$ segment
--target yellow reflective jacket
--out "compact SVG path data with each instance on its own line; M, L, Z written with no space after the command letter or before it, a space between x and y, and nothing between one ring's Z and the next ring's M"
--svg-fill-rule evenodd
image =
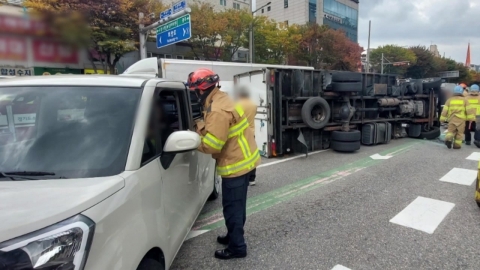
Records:
M477 93L479 92L473 92L465 99L467 99L471 107L475 108L475 113L476 115L480 115L480 95Z
M442 110L442 113L439 121L443 122L447 121L456 125L458 125L466 121L475 121L475 108L471 107L468 101L465 97L458 95L460 96L454 96L448 99L445 104Z
M240 106L235 106L234 102L229 98L227 94L215 88L205 100L204 125L197 131L202 136L202 140L198 150L203 153L210 154L216 160L217 166L217 173L224 178L231 178L241 176L251 171L259 165L261 161L259 152L254 139L254 135L249 127L248 121L244 111Z
M241 98L238 103L243 109L244 111L249 124L249 127L252 131L255 136L255 118L257 111L257 106L251 99L245 98Z

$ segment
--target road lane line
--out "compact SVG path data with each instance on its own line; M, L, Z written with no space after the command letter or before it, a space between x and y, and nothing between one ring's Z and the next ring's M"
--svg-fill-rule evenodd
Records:
M281 163L292 160L300 158L305 157L305 155L298 155L296 156L284 159L282 159L266 163L264 163L258 166L257 169ZM327 150L323 150L315 151L307 154L310 155L308 156L328 151L331 149L325 149Z
M186 241L192 238L196 237L209 231L210 230L191 230L187 236L185 240Z
M338 265L334 266L335 267L331 269L333 270L351 270L351 269L341 265Z
M403 210L389 221L392 223L422 231L431 234L433 234L436 229L443 220L453 208L455 204L448 202L427 198L419 196Z
M440 179L440 181L452 183L469 186L473 184L476 180L477 176L477 170L473 170L458 168L454 168L451 170L445 175Z
M466 158L467 160L480 161L480 152L473 152L471 155Z
M347 164L325 172L310 177L279 188L263 194L252 197L247 200L247 216L258 212L312 190L321 186L346 177L361 170L379 163L384 162L384 160L373 160L369 157L365 157L352 163ZM191 230L210 230L218 228L224 225L222 209L218 209L201 215ZM411 141L389 149L379 154L386 155L395 155L407 151L415 145L423 142L421 141Z

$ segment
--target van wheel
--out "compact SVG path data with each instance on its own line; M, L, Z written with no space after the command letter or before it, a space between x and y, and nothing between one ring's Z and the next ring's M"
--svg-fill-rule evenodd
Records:
M157 261L153 259L147 258L143 260L138 267L137 270L164 270L165 268L164 264Z
M330 107L326 100L320 97L312 97L307 100L304 104L301 110L301 114L303 122L309 127L313 129L321 129L327 125L330 119L331 113Z
M213 190L208 199L210 201L216 200L219 196L221 187L221 178L217 173L215 168L214 181L214 186Z

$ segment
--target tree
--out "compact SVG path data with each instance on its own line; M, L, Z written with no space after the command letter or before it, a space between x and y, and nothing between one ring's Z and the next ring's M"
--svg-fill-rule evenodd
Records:
M408 66L415 64L417 59L415 54L413 51L406 48L395 45L384 45L386 46L381 46L375 49L370 52L370 62L373 67L377 72L381 71L382 53L384 57L384 63L388 63L408 61L409 65L395 66L391 64L387 65L384 65L384 69L385 69L391 74L395 74L404 75L407 70Z
M439 70L438 62L435 60L435 56L424 46L420 46L411 47L410 49L415 55L417 59L416 63L414 65L410 65L406 72L406 76L416 79L430 77L428 76L434 77Z
M357 70L360 60L361 53L363 49L357 44L348 39L344 32L342 31L331 29L327 26L320 26L316 24L307 24L300 27L300 32L302 37L295 54L298 60L306 62L307 64L316 68L322 68L342 70L349 70L353 71Z
M136 49L138 37L139 24L138 17L139 12L146 14L154 12L158 13L163 7L161 2L152 0L84 0L80 1L76 0L25 0L25 6L34 10L36 14L40 15L51 28L56 30L56 33L65 41L75 45L82 45L86 47L93 65L93 58L97 58L105 64L104 69L108 68L113 75L117 63L124 54ZM150 23L150 19L145 19L144 23Z
M212 4L204 2L196 1L190 5L191 11L192 37L188 42L192 50L193 56L200 58L202 57L208 60L218 60L221 56L221 49L225 43L221 36L227 36L227 25L228 21L222 12L215 12Z
M221 37L223 42L223 48L222 59L225 61L232 61L233 57L240 47L245 44L249 41L248 37L249 33L250 25L253 19L251 12L246 9L236 10L238 9L229 9L222 12L218 15L224 18L227 23L225 27L224 35Z

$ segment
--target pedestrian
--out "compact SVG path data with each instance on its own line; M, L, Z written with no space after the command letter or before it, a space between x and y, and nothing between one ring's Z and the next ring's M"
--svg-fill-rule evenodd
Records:
M250 93L249 89L245 86L241 86L236 89L236 97L238 104L242 107L244 111L249 124L249 128L252 132L255 139L255 118L257 111L257 105L252 101L250 97ZM256 167L250 174L249 185L253 187L256 183Z
M443 108L441 115L440 122L448 122L448 130L445 138L445 142L446 146L450 149L452 148L452 140L453 142L453 149L460 149L462 144L466 121L475 121L475 114L474 109L470 107L468 100L463 96L464 89L460 86L455 86L452 97L448 99Z
M480 98L479 93L480 89L478 85L475 84L470 87L469 95L466 98L475 115L475 116L480 115ZM472 120L474 121L466 121L465 134L465 139L466 145L471 145L472 135L471 137L471 132L476 130L476 119ZM480 142L477 142L476 145L480 143Z
M218 174L222 177L222 194L223 214L227 229L227 235L217 237L217 242L228 247L215 251L215 257L219 259L225 259L242 258L247 256L247 247L244 237L244 227L246 219L246 204L249 181L251 171L259 165L261 160L252 132L249 128L245 112L230 99L226 93L220 91L219 76L209 69L199 69L189 74L188 81L188 88L196 93L204 109L204 122L195 129L202 137L201 143L198 149L201 153L211 154L216 161Z
M463 96L466 97L470 94L469 93L467 85L464 83L460 83L460 85L463 89Z

